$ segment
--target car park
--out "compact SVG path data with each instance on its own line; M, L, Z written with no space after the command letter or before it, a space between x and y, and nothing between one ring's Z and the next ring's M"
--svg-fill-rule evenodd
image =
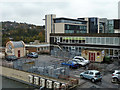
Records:
M120 70L115 70L113 74L112 75L112 82L115 83L119 82L120 80Z
M81 56L76 56L72 59L75 60L81 64L83 66L84 66L90 63L90 61L85 58Z
M8 55L4 58L8 61L14 61L18 59L15 55Z
M79 64L78 66L77 62L71 60L71 61L61 63L62 65L66 65L70 67L71 68L78 68Z
M38 53L34 52L30 52L32 53L27 54L27 57L34 58L38 58Z
M85 78L91 80L93 82L97 81L101 81L102 80L102 76L100 72L96 70L87 70L87 71L80 73L80 77L83 78Z

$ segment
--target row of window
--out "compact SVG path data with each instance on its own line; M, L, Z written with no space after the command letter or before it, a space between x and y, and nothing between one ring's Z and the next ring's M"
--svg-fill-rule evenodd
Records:
M71 52L75 52L81 54L82 49L86 48L84 47L85 48L78 46L65 46L64 45L63 50ZM120 50L107 49L104 51L106 51L106 55L111 56L118 56L120 54Z
M54 42L58 42L69 43L79 43L88 44L92 44L105 45L120 45L120 38L118 37L54 37Z
M36 49L38 49L38 51L50 50L49 49L49 47L41 47Z
M65 30L87 30L87 26L83 25L73 25L65 24Z
M65 30L65 33L87 33L87 30Z
M68 23L81 24L86 24L86 22L78 21L66 20L62 19L60 20L56 20L53 22L58 23Z

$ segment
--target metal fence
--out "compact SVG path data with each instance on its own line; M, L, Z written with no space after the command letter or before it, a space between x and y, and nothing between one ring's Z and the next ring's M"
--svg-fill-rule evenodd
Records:
M56 57L65 58L71 59L75 56L80 56L82 54L79 52L74 52L70 51L72 52L69 51L69 52L62 50L61 50L58 48L53 48L55 49L51 50L51 55Z
M69 74L69 67L67 66L63 66L60 64L57 63L59 62L54 62L53 64L53 61L51 65L51 63L40 62L42 61L31 59L20 59L12 62L4 61L2 63L3 66L19 70L29 72L38 74L50 77L56 78L60 78L61 76L65 76L66 77L67 76L68 78Z

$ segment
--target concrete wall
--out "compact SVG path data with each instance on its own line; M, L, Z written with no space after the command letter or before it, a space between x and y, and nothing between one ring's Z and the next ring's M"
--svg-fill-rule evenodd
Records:
M25 56L25 52L24 48L15 48L14 50L14 54L17 58L18 56L18 50L20 50L20 57L24 57Z
M64 27L65 24L63 23L55 23L55 33L64 33L65 28L64 30L65 25Z
M49 15L45 15L45 40L48 44L50 40L49 37L50 32L51 33L54 33L53 28L53 18L57 17L56 16L56 15L51 14Z
M13 79L23 82L27 84L31 84L29 83L29 79L28 75L32 75L44 78L50 80L59 82L64 83L66 83L67 85L68 81L57 79L52 78L44 76L43 76L36 74L26 72L14 69L0 66L0 67L2 71L0 71L0 75Z

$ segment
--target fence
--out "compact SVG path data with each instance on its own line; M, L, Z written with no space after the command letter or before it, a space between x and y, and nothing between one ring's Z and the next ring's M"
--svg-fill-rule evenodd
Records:
M56 78L60 78L60 76L69 76L69 67L60 65L61 64L57 64L57 62L52 64L51 63L39 62L38 61L40 60L28 59L21 59L11 62L6 61L2 61L2 66L3 66L19 70L29 72L38 74L50 77Z
M51 55L56 57L65 58L71 59L75 56L78 56L82 54L78 52L74 52L70 51L72 52L63 51L57 48L53 48L55 49L51 50Z

